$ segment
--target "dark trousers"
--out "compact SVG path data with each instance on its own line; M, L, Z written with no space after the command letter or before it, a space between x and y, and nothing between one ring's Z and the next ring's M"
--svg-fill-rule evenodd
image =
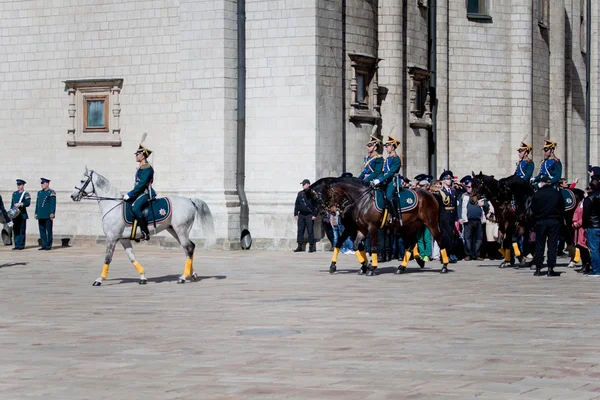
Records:
M297 242L300 246L304 241L304 231L308 229L308 241L311 246L315 243L314 234L314 222L311 214L305 215L300 214L298 217L298 225Z
M442 248L446 249L448 255L454 254L456 237L455 220L456 222L456 210L444 210L441 212L440 229L443 240Z
M558 220L547 219L536 222L535 226L536 238L536 252L534 262L534 266L541 267L543 263L545 246L547 241L548 248L547 261L548 268L553 268L556 264L558 242L561 224Z
M52 249L53 231L53 220L49 218L46 219L38 219L38 223L41 241L41 249Z
M471 258L475 258L480 257L480 253L483 236L483 227L480 219L469 219L468 222L463 225L464 231L464 240L465 254Z
M27 220L20 215L13 220L14 226L13 225L14 241L14 247L18 249L24 249L25 245L26 233L26 224Z

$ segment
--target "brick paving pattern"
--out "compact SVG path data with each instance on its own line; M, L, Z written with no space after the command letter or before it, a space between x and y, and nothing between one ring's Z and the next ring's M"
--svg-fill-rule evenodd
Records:
M355 275L356 258L340 255L337 275L327 273L331 252L297 254L290 252L197 252L195 266L202 278L199 282L176 285L176 279L184 270L183 252L146 247L137 249L138 259L146 269L149 285L137 285L137 275L121 248L117 250L107 282L99 289L91 286L102 270L103 248L61 248L45 253L31 248L17 253L4 246L0 251L0 399L370 399L462 399L474 397L485 399L600 399L600 281L583 277L569 270L559 278L533 277L531 270L497 269L498 262L457 263L449 275L439 275L437 262L420 271L412 261L407 275L393 275L393 263L382 264L381 274L371 278Z

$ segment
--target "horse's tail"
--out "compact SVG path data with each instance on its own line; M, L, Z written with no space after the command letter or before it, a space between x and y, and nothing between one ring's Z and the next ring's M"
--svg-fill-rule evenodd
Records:
M194 206L196 211L196 218L200 223L203 233L206 237L205 247L209 247L216 242L214 231L214 223L212 213L210 209L206 203L202 200L197 198L191 198L190 200Z

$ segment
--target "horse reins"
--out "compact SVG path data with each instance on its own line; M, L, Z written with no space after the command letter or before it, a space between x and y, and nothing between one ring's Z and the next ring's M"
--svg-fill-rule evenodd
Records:
M111 208L102 216L102 220L113 210L123 204L124 202L122 198L105 197L93 195L88 195L85 191L86 188L91 182L92 186L92 192L90 192L95 194L95 186L93 182L92 175L94 171L92 170L89 175L85 174L88 178L84 185L80 188L75 187L75 189L79 190L80 199L95 200L100 201L107 200L116 201L120 201L116 205Z

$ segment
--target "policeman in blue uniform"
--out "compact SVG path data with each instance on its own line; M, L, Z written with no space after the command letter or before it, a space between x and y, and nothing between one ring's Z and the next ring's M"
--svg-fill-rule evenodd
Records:
M381 178L377 178L372 181L375 185L382 185L386 200L387 208L391 213L395 221L399 221L399 200L396 194L396 190L402 190L402 184L397 189L397 182L396 175L400 173L401 163L400 157L396 154L396 150L400 142L391 136L389 136L384 146L388 155L384 162Z
M375 179L380 179L383 169L383 165L384 161L382 157L378 152L378 148L381 144L381 140L371 135L370 140L367 144L368 154L364 159L363 170L357 178L367 183L371 182Z
M146 160L153 152L147 148L140 145L137 151L135 152L136 160L139 164L136 174L134 187L131 191L124 195L123 200L127 202L132 202L132 211L142 234L141 240L149 240L150 236L149 237L148 223L143 214L143 210L149 205L150 201L156 198L156 194L152 187L154 174L154 170L151 164Z
M28 218L27 209L25 209L31 205L31 197L29 193L24 190L25 181L21 179L16 179L17 189L12 195L11 208L15 207L19 209L20 213L18 216L13 219L14 225L13 231L14 235L14 248L11 250L22 250L25 248L26 234L26 223Z
M53 230L53 219L55 218L56 202L56 195L55 191L49 188L50 179L42 178L41 179L42 190L39 191L37 197L35 213L35 217L38 221L41 243L41 248L38 250L52 250Z
M514 175L523 179L528 182L531 178L534 172L535 165L533 161L529 157L532 147L525 142L521 142L521 144L518 150L519 160L517 163L516 170Z
M544 159L542 162L540 169L540 173L533 180L533 182L539 182L542 176L547 176L550 178L551 184L555 188L562 176L562 164L560 160L556 158L554 152L558 143L546 139L543 147L544 155Z
M457 208L457 191L452 187L453 183L453 175L452 171L448 170L442 173L439 178L442 183L442 187L439 193L442 199L444 209L441 213L440 230L443 238L444 246L448 254L451 263L457 262L457 258L455 254L455 248L457 240L457 234L455 228L455 224L458 219Z

